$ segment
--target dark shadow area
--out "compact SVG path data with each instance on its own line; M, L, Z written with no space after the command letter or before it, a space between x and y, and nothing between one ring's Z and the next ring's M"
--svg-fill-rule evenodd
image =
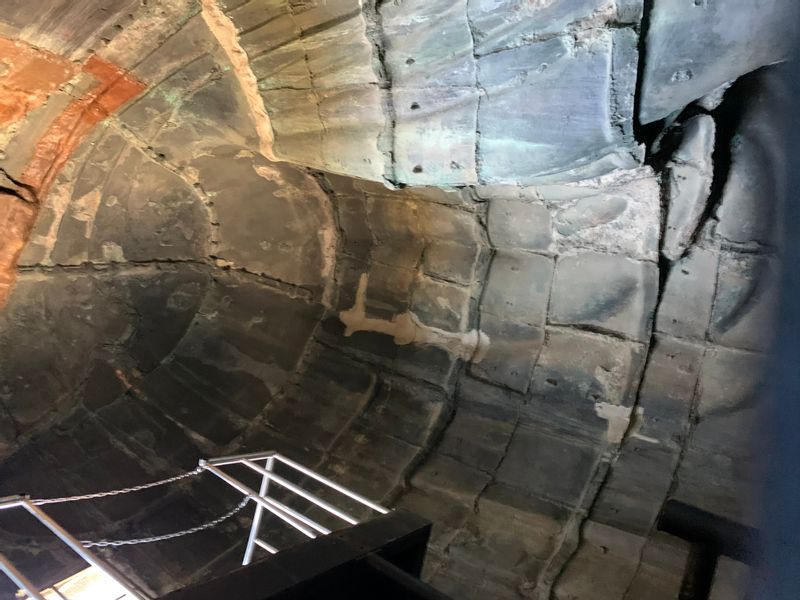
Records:
M793 105L784 116L785 129L791 132L786 150L788 161L788 199L783 223L786 243L783 264L781 306L778 318L779 327L769 381L769 392L763 411L762 443L767 482L763 490L763 537L758 558L758 577L751 582L752 598L776 600L794 600L800 596L800 478L798 472L800 457L800 403L800 337L800 276L797 265L800 261L800 241L797 236L800 231L800 205L797 191L800 186L800 172L797 155L800 150L800 114ZM793 98L800 92L800 65L796 49L794 60L787 68L787 85Z

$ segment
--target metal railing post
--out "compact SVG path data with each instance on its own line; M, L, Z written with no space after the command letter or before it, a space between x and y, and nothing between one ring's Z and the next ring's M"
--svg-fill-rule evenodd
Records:
M243 567L251 563L255 545L262 518L263 508L260 503L255 503L255 511L249 535L245 552L242 563ZM270 481L268 476L264 473L259 491L259 495L263 497L267 496ZM271 473L274 467L274 459L271 455L266 461L265 466L265 470Z
M29 596L31 600L44 600L44 598L31 583L30 581L17 570L3 554L0 554L0 569L20 588Z
M113 567L95 556L82 546L80 542L59 525L45 513L26 498L21 504L46 527L65 543L85 561L99 570L114 581L133 598L137 600L147 600L147 596L141 591L134 589L133 585Z
M352 525L357 525L360 520L304 488L305 481L298 485L276 473L275 468L279 462L373 510L385 514L389 510L274 451L268 451L223 457L209 460L201 459L193 471L155 482L121 489L73 496L32 500L26 496L0 497L0 511L20 507L25 509L87 563L111 580L132 600L147 600L149 596L126 578L114 567L87 550L94 546L118 546L161 541L194 533L219 524L244 508L250 499L256 504L242 563L243 567L251 564L256 546L274 555L279 550L258 536L266 510L309 538L330 534L331 530L269 494L273 483ZM199 526L176 532L153 537L94 542L77 540L41 509L39 505L92 499L132 492L176 481L209 471L245 496L236 508L216 519ZM43 596L7 558L0 553L0 570L34 600L43 600ZM262 475L258 493L219 467L240 464ZM256 463L264 460L264 467Z
M312 539L317 537L311 527L319 530L324 528L272 498L259 496L254 490L243 484L220 469L210 464L204 460L200 460L199 466L209 471L245 495L249 497L279 518ZM321 531L321 533L329 533L329 531Z
M325 536L332 531L287 505L268 495L271 481L352 525L357 525L359 520L302 487L276 474L274 470L277 460L291 468L369 508L382 514L389 513L388 509L283 456L274 451L256 453L235 455L210 459L201 459L198 464L200 468L209 471L255 502L256 506L242 562L243 567L252 563L255 547L259 547L273 554L278 553L277 549L258 537L259 531L264 514L262 510L267 510L310 538L316 537L315 531ZM234 464L241 464L262 475L259 494L240 481L223 471L220 467ZM256 461L266 460L265 467L261 467Z
M358 525L359 521L347 513L338 509L332 505L313 494L304 490L300 487L283 478L260 467L250 460L242 459L241 463L255 471L272 480L276 483L336 516L352 525Z

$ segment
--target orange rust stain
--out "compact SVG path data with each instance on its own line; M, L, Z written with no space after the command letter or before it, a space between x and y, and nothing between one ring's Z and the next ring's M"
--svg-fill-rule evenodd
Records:
M79 68L96 80L95 85L82 97L71 102L59 116L54 119L36 145L31 159L22 172L21 180L35 189L37 199L41 200L73 151L88 134L94 126L144 90L146 86L132 75L112 63L93 55ZM45 101L48 95L75 75L79 67L62 58L11 40L0 38L0 127L14 122ZM5 304L16 277L16 267L19 256L33 228L39 207L11 195L0 193L0 308Z
M12 195L0 193L0 306L4 305L16 277L16 267L18 258L33 227L38 210L37 206L23 201Z
M79 66L61 57L21 42L0 38L0 127L7 126L19 120L32 110L42 105L50 93L73 77L78 70Z
M84 96L70 103L60 115L52 122L35 147L32 158L22 173L22 180L36 189L40 198L44 195L55 177L63 167L72 152L98 122L102 121L128 101L142 92L146 86L133 76L110 62L93 55L87 60L82 70L92 75L98 81Z

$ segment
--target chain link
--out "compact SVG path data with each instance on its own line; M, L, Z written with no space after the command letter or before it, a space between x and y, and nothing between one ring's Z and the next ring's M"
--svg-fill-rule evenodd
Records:
M244 508L250 499L248 495L234 508L217 518L200 525L187 529L171 533L155 536L140 538L112 540L91 541L85 540L80 542L85 548L101 547L116 547L128 545L135 545L163 541L193 534L216 526L237 514Z
M234 508L217 518L197 526L176 532L155 536L140 538L96 541L84 540L80 542L85 548L102 547L115 547L156 542L177 538L196 533L214 527L231 518L243 509L251 498L247 496ZM201 466L190 471L168 478L144 484L119 489L73 496L41 499L32 499L31 503L37 506L86 500L113 496L135 492L175 482L201 474L204 470Z
M130 487L107 491L80 495L63 497L42 499L32 499L31 503L38 506L43 505L70 502L113 496L139 491L175 482L180 480L198 475L203 472L204 468L198 467L197 468L179 475L157 481Z

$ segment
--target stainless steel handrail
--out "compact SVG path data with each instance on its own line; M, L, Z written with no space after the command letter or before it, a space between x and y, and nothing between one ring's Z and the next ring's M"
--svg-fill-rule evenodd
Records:
M255 501L256 507L242 563L247 566L252 560L255 547L259 547L273 554L279 550L258 536L263 518L263 510L267 510L305 535L312 538L317 536L309 528L323 535L330 534L329 529L269 496L271 482L306 500L351 525L360 524L357 519L345 511L274 472L276 462L280 462L290 468L381 514L387 514L389 510L278 453L273 451L238 455L198 461L199 468L209 471L249 498ZM262 476L260 488L258 493L237 479L222 470L221 467L240 464L249 468ZM263 467L254 461L266 460Z
M111 565L96 556L82 545L75 537L70 534L40 508L34 505L28 497L22 496L15 496L0 500L0 510L6 510L20 507L24 508L85 561L118 584L130 597L136 600L147 600L148 596L129 581ZM3 572L26 592L30 596L38 600L41 596L12 564L4 558L2 566Z
M53 499L35 500L20 495L0 498L0 510L23 508L40 522L86 562L115 582L132 600L147 600L148 596L112 566L92 553L87 547L100 542L80 542L43 511L40 505L57 502L84 500L132 492L172 482L208 471L241 493L245 497L232 515L252 500L255 505L255 511L247 542L242 564L250 564L256 546L272 554L279 552L277 548L259 536L265 510L311 539L332 533L330 529L275 498L270 496L270 484L273 483L298 496L351 525L359 525L359 520L339 507L274 472L277 462L379 513L386 514L389 510L274 451L253 453L236 455L200 461L196 470L160 481L122 489ZM42 595L31 583L4 555L0 554L0 570L34 600L42 600ZM221 467L240 464L261 475L261 483L258 493L225 471ZM126 543L144 543L193 533L208 526L204 525L176 533L151 538L106 542L110 545ZM263 467L255 461L264 461Z

